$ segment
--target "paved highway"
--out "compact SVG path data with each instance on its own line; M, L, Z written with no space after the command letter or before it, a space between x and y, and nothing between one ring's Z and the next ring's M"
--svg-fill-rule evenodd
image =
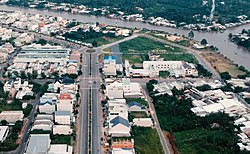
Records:
M91 142L92 148L92 154L101 154L101 136L100 127L102 127L102 125L100 123L100 111L101 113L100 104L100 95L99 90L101 77L100 79L99 69L98 54L99 53L95 53L90 57L92 57L91 62L92 63L91 66L92 77L94 81L92 83L92 88L91 93L92 91L92 97L91 101L92 105L92 115L91 113L92 119L92 144Z
M78 143L77 149L77 153L80 154L87 154L88 152L88 141L89 125L88 127L89 115L88 105L89 97L89 74L90 70L89 63L90 62L89 55L89 54L84 53L86 54L82 54L83 61L82 70L83 74L82 78L80 82L80 88L81 101L79 115L79 120L78 137L77 143Z

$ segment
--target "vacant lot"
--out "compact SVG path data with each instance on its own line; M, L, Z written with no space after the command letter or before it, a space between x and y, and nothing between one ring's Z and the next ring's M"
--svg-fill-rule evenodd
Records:
M184 50L180 48L167 45L161 42L156 41L148 38L142 37L140 37L124 42L119 45L120 49L120 51L124 53L122 56L123 62L126 58L131 64L136 64L141 63L144 61L149 60L147 55L149 52L153 52L155 54L160 54L162 58L166 60L170 60L177 61L181 60L182 61L192 62L197 62L196 58L191 54L185 53L185 51ZM109 52L109 48L104 51Z
M147 102L143 99L139 98L128 98L126 99L127 103L132 102L134 101L146 106L147 106Z
M134 118L148 118L148 114L147 116L146 112L133 112L129 113L129 114L128 118L129 122L132 122Z
M142 63L144 61L148 60L148 55L146 54L137 54L139 55L132 54L134 55L128 54L124 54L123 53L122 58L123 61L128 60L130 64L135 64Z
M163 154L163 151L158 134L156 130L151 128L137 127L133 127L132 130L132 136L135 141L135 149L137 153L142 154Z
M198 63L197 59L191 54L186 53L183 53L179 54L162 54L161 57L165 59L164 60L180 61L184 61L192 63Z
M229 74L233 77L237 77L239 75L243 75L246 73L240 70L239 69L232 61L220 54L212 52L205 52L200 54L216 69L221 73L222 72L229 72Z
M133 52L144 53L148 53L149 51L158 50L165 50L167 52L179 52L183 51L182 49L175 47L170 46L165 44L148 38L142 37L137 37L137 38L124 42L120 44L120 48L121 52L126 53Z

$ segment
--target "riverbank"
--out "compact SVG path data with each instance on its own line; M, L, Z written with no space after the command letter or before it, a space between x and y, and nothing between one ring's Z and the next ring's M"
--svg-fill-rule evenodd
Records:
M215 68L219 73L228 72L232 77L237 78L239 76L245 75L247 73L239 69L239 67L231 61L231 60L224 56L219 53L211 52L201 52L201 54L205 60L211 64L211 66Z
M69 13L62 13L49 11L45 10L43 11L35 9L16 7L10 7L5 5L1 5L0 10L11 11L22 11L26 13L38 14L56 16L56 17L60 16L67 19L71 20L74 19L78 21L86 23L86 22L90 22L94 23L98 22L101 23L105 23L109 25L122 27L142 29L155 30L167 32L173 34L177 33L179 35L183 35L187 36L190 30L186 30L166 27L158 26L151 25L146 23L135 22L125 21L103 17L99 17L86 15L82 15ZM227 30L223 33L217 32L202 32L194 31L194 40L201 41L202 39L206 39L209 44L212 44L218 48L220 53L227 57L235 63L236 63L240 66L241 65L245 67L246 69L250 70L250 65L249 61L250 57L250 53L246 48L237 46L237 45L228 40L228 37L229 33L239 33L244 29L249 29L250 24L246 25L245 25L233 28ZM237 55L234 53L237 52Z
M212 9L210 13L209 18L203 10L209 7L209 5L205 4L202 5L196 3L194 7L196 7L196 11L189 10L188 12L192 12L191 14L186 12L186 18L179 19L178 16L176 17L177 14L179 15L184 12L180 7L180 12L173 14L172 12L169 12L169 16L165 18L160 15L160 13L150 16L145 13L145 10L140 7L130 8L130 12L121 11L120 7L112 9L108 6L104 6L96 4L93 6L80 5L81 1L79 4L68 2L70 3L55 3L47 1L37 2L28 2L19 4L19 3L10 1L6 3L10 6L18 6L18 7L22 6L26 8L33 8L42 10L46 10L64 13L72 13L82 15L90 15L101 16L114 19L137 22L142 22L147 23L158 26L162 26L176 28L182 28L190 30L205 31L223 31L227 29L245 24L250 23L250 21L246 15L238 14L238 16L234 15L236 19L230 21L230 20L223 21L219 20L214 20L215 1L213 1ZM192 23L188 19L193 12ZM195 12L199 10L205 14L202 14ZM179 4L176 4L175 9L178 9ZM176 16L172 19L168 19L172 16ZM165 6L168 8L172 4ZM187 5L191 5L188 2ZM152 9L150 12L153 13ZM119 1L115 3L120 3ZM201 5L202 6L197 6L197 5ZM98 3L98 1L95 2Z

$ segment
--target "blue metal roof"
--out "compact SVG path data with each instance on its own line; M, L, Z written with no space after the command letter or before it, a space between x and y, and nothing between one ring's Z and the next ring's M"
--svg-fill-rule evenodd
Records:
M113 124L112 127L117 126L115 125L121 124L127 127L129 127L129 123L128 120L123 118L119 116L116 117L109 122Z
M116 59L115 56L104 56L104 60L115 60Z

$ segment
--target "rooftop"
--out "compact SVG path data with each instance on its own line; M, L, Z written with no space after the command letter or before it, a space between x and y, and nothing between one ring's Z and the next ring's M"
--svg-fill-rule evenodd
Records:
M8 129L8 126L0 126L0 140L1 140L5 137L3 136L7 136L5 134Z
M47 153L50 146L50 135L48 134L31 134L30 137L28 146L26 152L28 154Z
M117 126L115 125L121 124L127 127L129 127L129 123L128 120L123 118L119 116L116 117L109 122L113 124L112 127Z

